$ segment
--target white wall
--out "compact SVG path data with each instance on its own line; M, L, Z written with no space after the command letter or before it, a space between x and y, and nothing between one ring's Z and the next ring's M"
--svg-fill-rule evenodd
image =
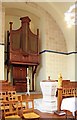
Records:
M75 56L75 81L77 81L77 53Z
M4 45L0 45L0 80L4 80Z
M68 79L72 80L70 81L75 81L75 54L69 54L68 57L68 63L67 61L68 69Z
M58 80L58 76L61 72L63 79L68 79L67 72L68 74L67 67L67 55L60 54L54 53L46 53L46 78L47 80L48 76L51 76L51 79L54 80Z
M0 19L1 17L0 22L0 42L2 42L2 5L0 1Z
M40 64L37 69L36 76L35 75L36 79L35 77L36 85L35 83L35 88L38 92L40 89L40 81L45 80L46 80L46 68L47 70L46 65L46 54L44 52L41 56L40 54Z
M68 79L67 63L68 62L67 59L67 55L62 54L58 53L51 53L53 52L52 51L61 52L63 53L67 52L67 48L65 39L63 34L59 27L52 17L46 12L43 12L45 13L41 16L45 19L41 19L43 20L42 25L41 24L42 27L41 36L42 34L41 39L41 43L42 43L41 47L41 51L45 50L49 50L50 52L45 52L40 54L41 58L41 61L42 67L40 67L40 69L38 73L38 78L36 73L36 81L39 81L36 84L36 90L39 90L40 86L39 88L40 81L48 79L48 76L50 76L52 80L58 79L58 74L61 73L62 73L63 79ZM40 30L41 28L40 26Z
M2 5L0 1L0 80L4 80L4 36L5 22L5 12L3 8L2 10Z

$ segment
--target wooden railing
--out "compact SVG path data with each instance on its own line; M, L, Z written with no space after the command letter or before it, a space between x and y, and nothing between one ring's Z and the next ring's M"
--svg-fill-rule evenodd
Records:
M68 97L77 97L77 82L65 81L63 81L62 87L58 88L58 111L60 111L62 99Z
M62 97L68 97L77 96L77 88L72 88L68 87L70 88L63 88L62 91Z

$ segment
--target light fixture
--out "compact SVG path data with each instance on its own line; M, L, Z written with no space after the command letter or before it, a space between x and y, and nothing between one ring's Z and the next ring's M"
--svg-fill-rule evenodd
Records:
M64 13L65 17L65 22L66 20L67 24L69 27L73 25L77 25L77 13L76 12L77 4L75 4L71 6L68 11Z

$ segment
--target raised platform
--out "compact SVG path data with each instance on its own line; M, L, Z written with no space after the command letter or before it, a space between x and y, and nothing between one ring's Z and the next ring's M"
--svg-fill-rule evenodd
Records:
M28 99L38 99L43 97L41 92L36 92L38 91L34 92L30 92L30 95L27 95L27 92L21 92L23 93L17 92L18 95L22 95L22 98L23 100Z

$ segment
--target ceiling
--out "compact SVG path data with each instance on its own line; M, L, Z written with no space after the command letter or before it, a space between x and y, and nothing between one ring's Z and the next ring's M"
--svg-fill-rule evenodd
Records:
M74 39L75 35L74 37L75 31L73 26L69 31L69 27L68 29L65 21L64 18L64 13L68 10L71 5L73 5L74 2L33 2L34 5L38 5L39 6L50 14L54 19L60 27L65 37L67 43L68 45L71 39L71 41L74 40ZM12 2L14 3L10 2L3 2L2 6L3 4L3 7L7 8L6 9L6 14L16 14L12 12L12 9L17 9L21 10L19 9L24 10L31 12L37 16L39 13L40 15L40 11L37 10L37 7L36 9L28 5L31 4L27 2L23 3L25 2ZM74 47L74 42L73 44L72 51ZM70 46L68 48L70 51Z

